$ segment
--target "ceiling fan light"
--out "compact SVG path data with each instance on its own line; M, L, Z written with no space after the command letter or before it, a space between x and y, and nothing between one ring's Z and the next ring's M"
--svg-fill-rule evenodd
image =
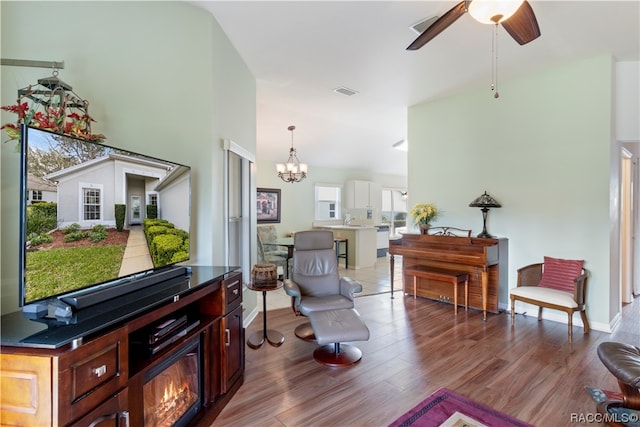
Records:
M505 20L512 16L519 8L525 0L472 0L468 6L468 11L471 16L479 22L486 24L496 24Z

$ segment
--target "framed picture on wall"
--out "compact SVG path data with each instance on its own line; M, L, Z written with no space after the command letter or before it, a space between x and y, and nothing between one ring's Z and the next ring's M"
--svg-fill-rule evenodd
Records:
M279 189L257 188L257 195L256 199L257 203L257 223L280 223L281 219L280 213L281 209L281 190Z

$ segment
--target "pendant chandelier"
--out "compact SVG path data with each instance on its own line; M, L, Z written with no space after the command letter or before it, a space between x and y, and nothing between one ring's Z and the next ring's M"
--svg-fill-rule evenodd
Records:
M289 157L286 163L280 163L276 164L276 168L278 175L283 181L291 183L302 181L307 175L308 167L307 163L301 163L297 157L296 150L293 145L293 132L296 127L292 125L287 128L291 133L291 147L289 153Z

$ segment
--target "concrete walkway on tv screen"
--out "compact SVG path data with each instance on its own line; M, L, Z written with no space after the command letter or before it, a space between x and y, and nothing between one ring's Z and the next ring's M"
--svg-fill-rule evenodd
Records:
M129 234L119 274L120 277L134 273L152 269L153 265L146 241L143 231L142 226L132 226L129 230Z

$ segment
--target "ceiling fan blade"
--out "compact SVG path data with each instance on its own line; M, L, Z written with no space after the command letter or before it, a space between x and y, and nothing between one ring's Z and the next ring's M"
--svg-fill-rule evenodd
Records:
M435 37L452 24L465 13L467 12L466 2L462 1L455 6L438 19L430 26L412 43L407 48L407 50L416 50L420 48Z
M525 0L518 10L509 18L501 23L505 30L511 35L513 39L521 45L527 44L541 35L537 20L533 10L529 3Z

